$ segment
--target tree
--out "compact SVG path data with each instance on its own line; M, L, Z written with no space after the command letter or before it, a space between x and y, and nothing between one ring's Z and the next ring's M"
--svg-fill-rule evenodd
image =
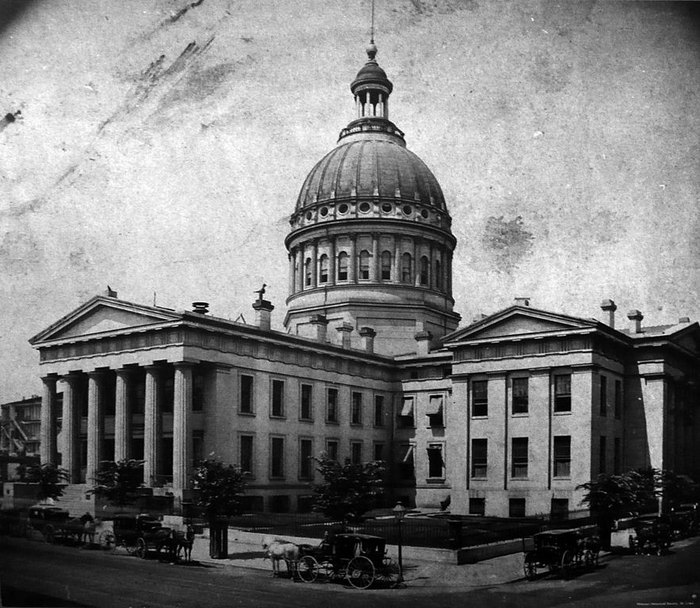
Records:
M135 503L138 496L138 491L143 485L143 460L125 459L118 461L102 461L94 481L94 485L90 492L99 497L104 498L117 505L122 506Z
M64 492L64 485L69 481L69 475L67 471L53 464L46 463L29 467L26 473L26 480L30 483L38 484L38 500L50 499L55 500L60 498Z
M237 513L240 507L241 496L245 489L244 474L240 467L226 464L216 459L207 459L200 462L195 470L193 479L194 503L204 514L209 524L210 544L210 557L219 559L228 557L227 543L228 525L226 518Z
M318 472L323 476L323 482L314 486L315 497L313 510L324 513L329 518L342 520L344 524L361 522L362 515L376 506L379 498L383 492L382 484L385 467L383 461L376 461L354 464L348 459L342 464L323 453L320 458L315 458Z

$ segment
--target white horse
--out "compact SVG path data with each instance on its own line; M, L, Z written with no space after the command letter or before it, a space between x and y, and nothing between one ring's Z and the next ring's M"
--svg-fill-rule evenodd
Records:
M293 576L294 570L299 558L299 548L297 545L280 538L265 537L262 542L262 546L265 553L265 557L271 560L272 564L273 576L278 576L280 573L280 561L284 560L288 573Z

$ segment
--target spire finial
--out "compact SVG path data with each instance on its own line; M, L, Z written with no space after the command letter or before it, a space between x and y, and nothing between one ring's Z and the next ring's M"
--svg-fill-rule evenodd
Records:
M371 37L370 44L374 45L374 18L375 4L374 0L372 0L371 5Z
M371 5L371 22L370 43L367 48L367 54L370 61L374 61L377 52L377 48L374 42L374 12L375 4L374 0L372 0Z

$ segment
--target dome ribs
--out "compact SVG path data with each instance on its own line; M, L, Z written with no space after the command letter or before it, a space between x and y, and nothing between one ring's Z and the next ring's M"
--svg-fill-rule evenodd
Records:
M344 175L346 172L348 161L348 157L352 150L352 144L345 144L341 153L338 166L335 177L334 189L336 193L336 198L344 198L349 195L352 196L352 191L353 187L352 180L344 180Z

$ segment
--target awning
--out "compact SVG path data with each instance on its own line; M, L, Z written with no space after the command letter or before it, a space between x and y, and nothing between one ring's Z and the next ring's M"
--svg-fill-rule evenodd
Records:
M443 395L431 395L430 397L428 406L426 410L426 415L430 416L437 415L441 414L442 412L444 397Z
M403 416L408 416L412 417L414 410L414 397L404 397L402 409L400 415Z

